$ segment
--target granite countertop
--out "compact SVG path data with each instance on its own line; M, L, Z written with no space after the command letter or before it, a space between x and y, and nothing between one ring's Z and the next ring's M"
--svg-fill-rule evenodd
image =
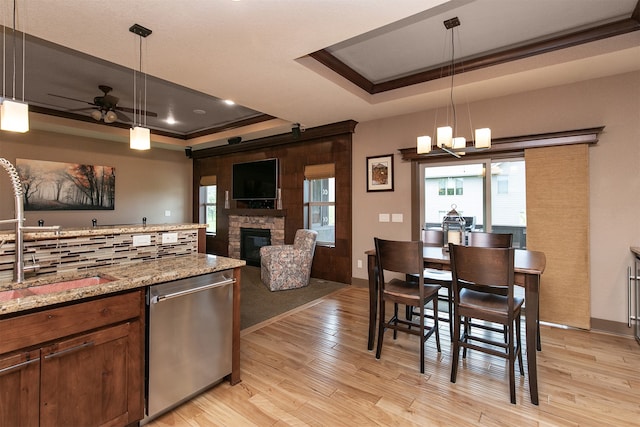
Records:
M175 280L244 266L246 261L213 255L195 253L187 255L115 266L103 267L89 270L85 272L76 272L65 274L36 276L27 280L20 284L8 282L0 283L0 315L45 307L55 304L80 300L86 298L98 296ZM88 278L97 276L110 280L105 283L90 284L72 289L64 289L58 290L54 284ZM40 294L34 294L34 291L46 291ZM48 289L43 285L51 285Z

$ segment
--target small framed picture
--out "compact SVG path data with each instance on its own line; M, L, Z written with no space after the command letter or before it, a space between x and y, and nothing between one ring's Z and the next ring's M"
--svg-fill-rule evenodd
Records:
M367 192L380 191L394 191L393 182L393 154L387 154L389 155L367 157Z

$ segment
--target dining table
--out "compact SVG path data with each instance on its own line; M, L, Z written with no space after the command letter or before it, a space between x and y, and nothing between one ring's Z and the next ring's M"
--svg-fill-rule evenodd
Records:
M531 401L534 405L538 405L537 362L536 352L541 350L539 319L539 301L540 279L546 265L546 258L544 252L522 249L514 249L514 269L516 285L524 287L525 293L526 352ZM368 350L373 350L376 322L378 310L378 286L376 270L376 256L375 249L366 250L369 291L369 311ZM423 251L424 267L443 270L451 270L448 250L442 247L424 246Z

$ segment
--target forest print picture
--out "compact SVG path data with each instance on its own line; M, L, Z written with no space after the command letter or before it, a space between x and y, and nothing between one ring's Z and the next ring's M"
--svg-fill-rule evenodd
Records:
M114 210L115 192L115 168L107 166L99 166L34 160L16 159L16 166L22 183L24 211L66 210Z

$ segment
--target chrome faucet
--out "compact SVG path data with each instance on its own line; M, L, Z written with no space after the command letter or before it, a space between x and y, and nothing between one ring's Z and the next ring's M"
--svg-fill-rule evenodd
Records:
M36 264L25 267L24 262L24 240L23 231L54 231L59 232L61 226L35 227L24 226L23 199L22 201L23 190L18 173L14 166L6 159L0 157L0 165L8 174L12 184L15 201L15 219L0 220L0 224L11 223L15 223L15 262L13 279L15 283L20 283L24 281L24 276L25 270L30 271L37 271L40 267Z

